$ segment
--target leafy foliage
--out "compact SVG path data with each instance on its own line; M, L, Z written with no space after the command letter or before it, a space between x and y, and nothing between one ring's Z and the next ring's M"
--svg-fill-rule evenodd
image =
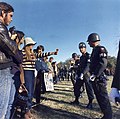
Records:
M116 57L112 56L114 57L108 56L108 61L107 68L113 71L114 71L114 70L116 66ZM68 59L64 62L59 62L58 65L59 68L62 67L66 66L68 69L70 66L70 60L72 59Z
M107 68L112 69L114 69L116 65L116 57L114 57L108 56L108 63Z

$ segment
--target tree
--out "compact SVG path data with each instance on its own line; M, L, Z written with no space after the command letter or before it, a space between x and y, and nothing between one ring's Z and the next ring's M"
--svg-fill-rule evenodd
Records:
M116 57L114 57L108 56L108 60L107 69L111 72L109 73L113 75L115 70L116 64Z

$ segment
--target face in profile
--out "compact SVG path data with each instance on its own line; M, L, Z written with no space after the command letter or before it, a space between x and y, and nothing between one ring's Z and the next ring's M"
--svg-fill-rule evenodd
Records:
M90 47L94 47L94 42L90 42L92 41L88 42L88 43Z
M12 22L13 12L7 12L9 13L4 13L4 17L3 15L5 25L7 25L7 26Z

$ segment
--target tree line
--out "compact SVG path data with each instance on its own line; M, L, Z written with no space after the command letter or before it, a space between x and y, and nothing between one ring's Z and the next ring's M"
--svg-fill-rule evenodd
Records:
M116 57L112 56L108 56L108 62L106 72L107 70L108 75L113 75L115 70L116 64L116 59L117 61ZM71 58L66 59L63 63L62 61L57 64L58 68L58 69L66 67L68 70L70 68L71 64Z

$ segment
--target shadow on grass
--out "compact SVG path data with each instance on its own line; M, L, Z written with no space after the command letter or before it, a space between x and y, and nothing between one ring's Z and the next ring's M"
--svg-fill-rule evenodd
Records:
M65 85L66 86L73 86L72 82L70 81L61 81L59 82L53 86L59 85L59 84L63 86ZM65 83L64 84L64 82L65 82ZM70 83L71 83L71 84L70 85Z
M58 103L69 104L70 104L70 102L66 102L62 100L58 100L50 98L46 97L48 98L44 97L44 100L47 101L48 100L53 101Z
M72 112L70 112L66 110L58 109L54 109L50 107L40 104L41 105L39 105L35 107L33 107L33 111L39 115L40 115L39 119L93 119L95 118L91 118L93 115L90 117L85 117L87 116L82 115ZM97 106L96 103L93 103L93 109L91 110L85 108L86 106L86 104L82 103L80 103L80 105L72 105L74 106L75 106L84 110L88 110L88 112L89 113L90 113L89 111L100 112L101 112L99 107L97 103ZM54 101L57 103L64 104L71 105L73 104L68 103L70 102L64 102L66 101L59 100L48 98L46 98L46 102L47 100ZM118 107L115 112L113 114L113 119L120 119L120 110Z
M89 110L97 112L101 112L98 104L94 103L93 104L93 109L88 109L86 108L87 104L83 103L80 102L79 105L71 104L71 103L73 100L71 102L67 102L62 100L60 100L49 98L44 98L44 102L45 101L49 100L55 102L59 104L63 104L66 105L67 104L69 106L74 106L80 108L84 110Z
M32 109L37 112L39 112L37 113L41 116L38 118L45 119L91 119L85 116L74 113L69 112L64 110L58 109L54 109L44 105L42 105L41 104L37 106Z
M73 94L66 91L62 91L64 92L49 92L52 94L58 94L66 96L72 96Z
M55 88L55 90L62 91L73 92L73 90L69 90L61 89L62 88L59 89Z
M114 105L112 106L113 112L113 118L116 119L120 119L120 106L116 106Z

